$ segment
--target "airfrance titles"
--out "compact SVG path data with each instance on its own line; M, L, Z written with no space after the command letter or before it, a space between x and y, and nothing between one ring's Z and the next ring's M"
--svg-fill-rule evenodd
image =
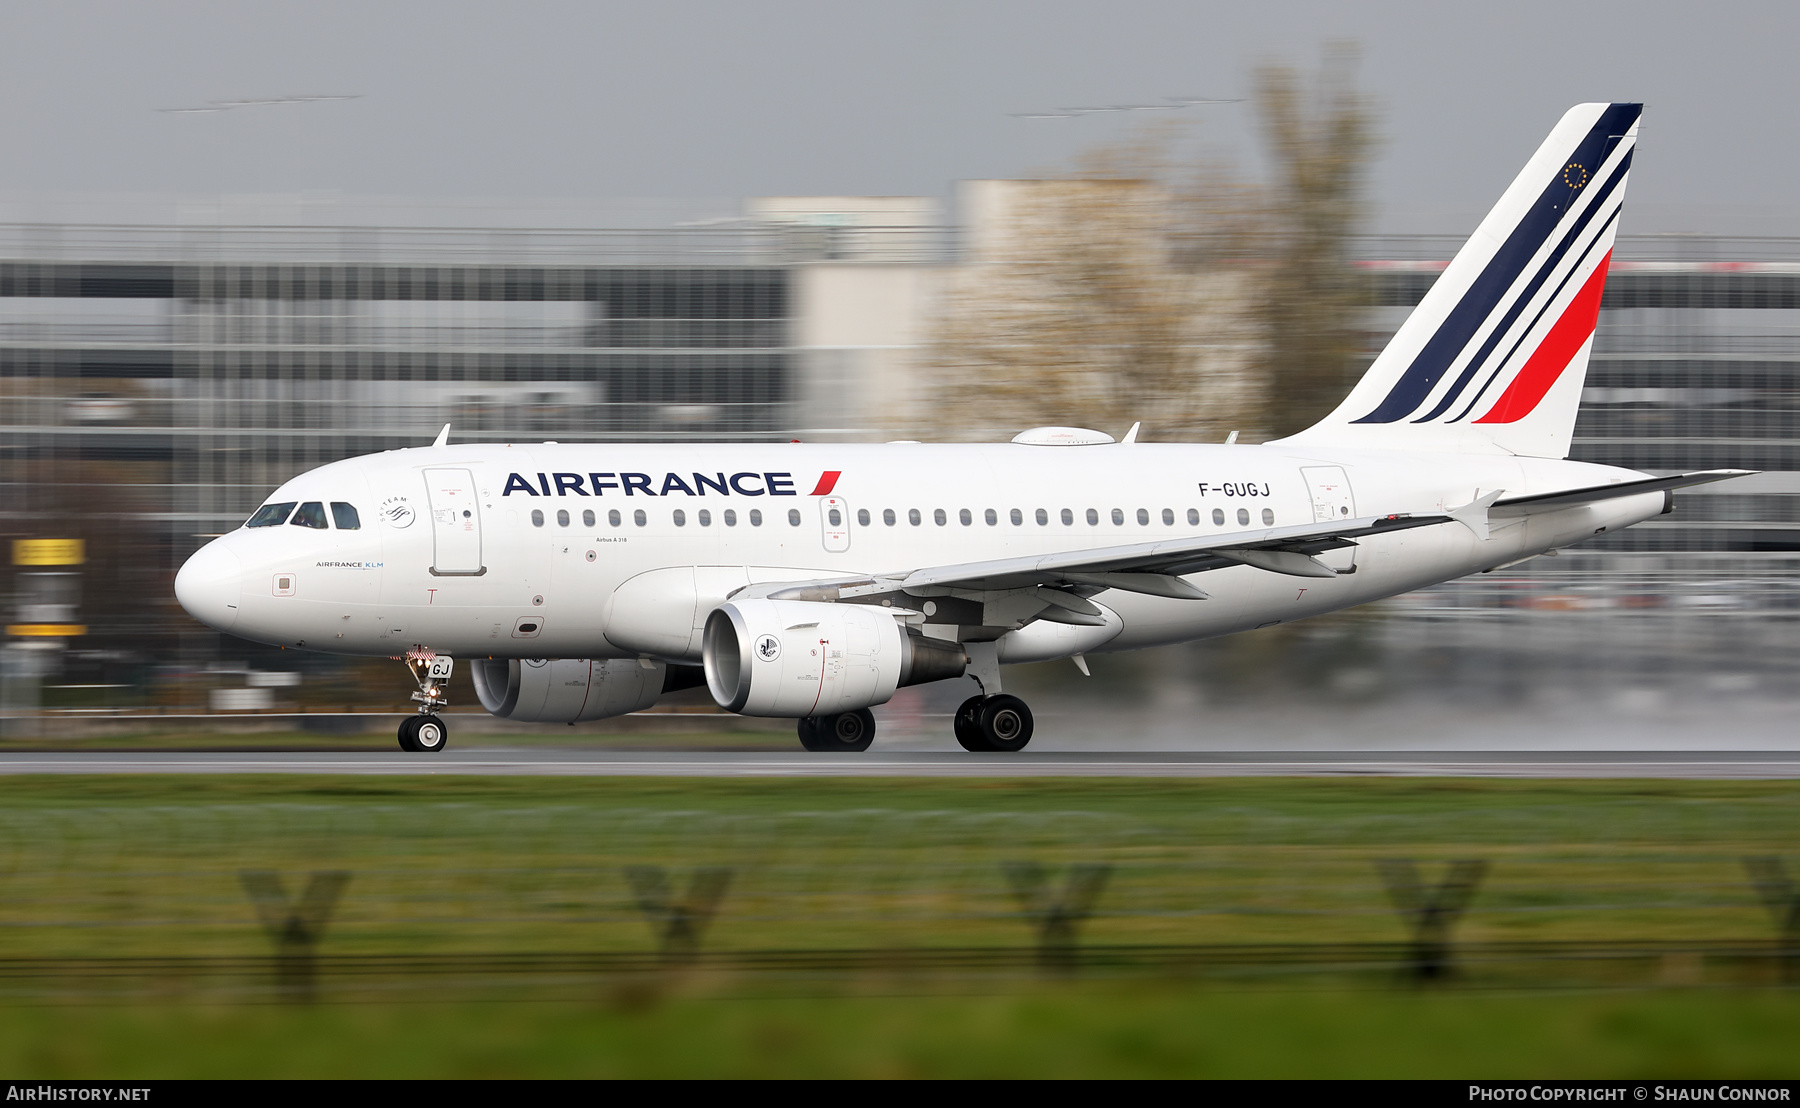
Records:
M660 475L633 472L603 473L537 473L535 482L517 472L509 474L502 496L510 496L516 492L531 496L604 496L608 491L624 495L669 496L673 495L704 496L710 492L726 496L796 496L792 474L787 472L692 473L687 475L671 472Z

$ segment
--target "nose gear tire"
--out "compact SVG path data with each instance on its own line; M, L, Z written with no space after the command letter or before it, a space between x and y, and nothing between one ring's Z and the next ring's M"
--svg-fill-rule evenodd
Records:
M407 752L419 752L414 737L421 717L415 715L404 718L401 722L398 729L398 740L400 748Z
M435 715L421 715L413 733L414 749L428 754L440 752L447 746L448 730L442 719Z

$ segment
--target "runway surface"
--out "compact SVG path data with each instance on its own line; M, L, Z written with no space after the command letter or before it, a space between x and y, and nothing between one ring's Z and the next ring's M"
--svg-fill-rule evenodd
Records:
M280 774L753 777L938 777L959 778L1339 776L1455 776L1460 777L1773 779L1800 778L1800 751L1337 751L1303 752L1284 751L970 754L926 752L844 754L676 752L671 753L499 748L454 749L435 755L374 752L146 752L0 753L0 774Z

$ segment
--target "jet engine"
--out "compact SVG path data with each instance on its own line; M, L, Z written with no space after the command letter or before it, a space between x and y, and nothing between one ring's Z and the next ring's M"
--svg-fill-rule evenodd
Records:
M794 718L835 715L887 702L898 688L963 675L968 660L960 644L928 638L902 626L891 613L873 605L760 599L726 603L708 614L701 650L708 687L718 705L745 715Z
M654 704L665 688L665 667L661 662L645 664L635 659L528 659L474 659L470 672L481 705L494 716L523 722L568 723L601 719L645 709Z

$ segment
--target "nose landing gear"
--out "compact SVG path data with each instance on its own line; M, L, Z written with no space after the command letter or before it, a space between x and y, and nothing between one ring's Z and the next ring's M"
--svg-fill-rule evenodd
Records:
M443 686L453 674L453 659L422 647L407 651L404 660L419 686L419 691L413 693L411 699L421 704L417 714L402 721L398 731L400 749L409 752L436 753L447 746L448 728L438 713L449 703L443 693Z

